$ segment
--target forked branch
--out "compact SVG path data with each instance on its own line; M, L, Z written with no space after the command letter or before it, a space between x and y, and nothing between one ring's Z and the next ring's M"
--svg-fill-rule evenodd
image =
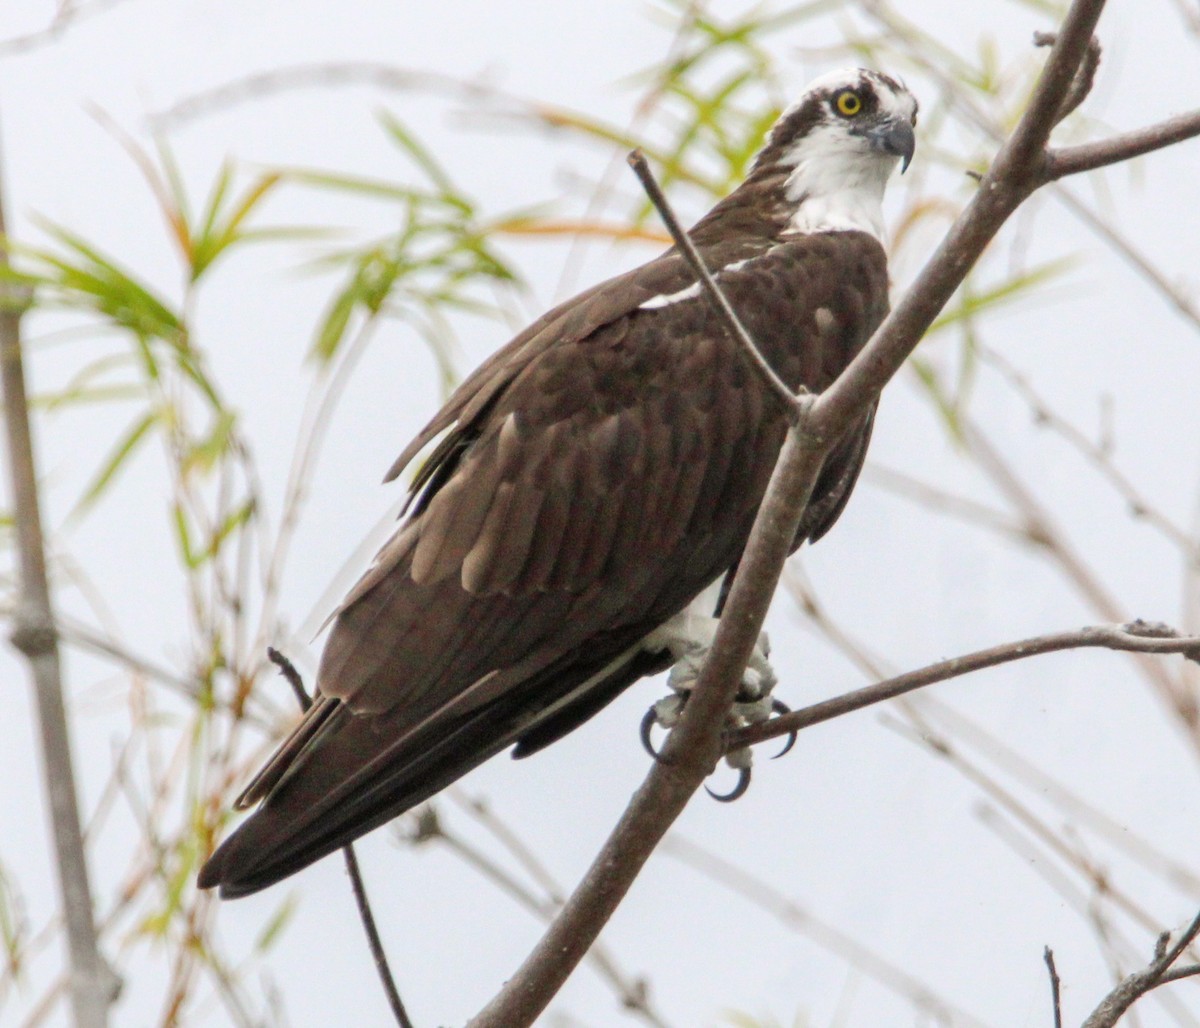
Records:
M1089 77L1084 66L1104 0L1074 0L1059 30L1028 107L972 198L912 287L866 347L828 390L806 403L786 439L737 574L707 660L677 728L672 731L661 755L577 888L539 943L493 1001L470 1023L476 1028L511 1028L532 1023L545 1008L590 946L675 818L710 771L721 750L720 729L756 641L800 517L829 448L863 413L901 366L1005 222L1038 187L1051 180L1047 139L1063 113L1063 96L1085 93Z
M1174 944L1170 944L1170 933L1164 932L1157 941L1154 958L1147 967L1124 978L1104 999L1083 1024L1081 1028L1113 1028L1134 1003L1157 987L1186 978L1200 976L1200 965L1189 965L1177 968L1173 966L1200 934L1200 914L1197 914L1181 934Z

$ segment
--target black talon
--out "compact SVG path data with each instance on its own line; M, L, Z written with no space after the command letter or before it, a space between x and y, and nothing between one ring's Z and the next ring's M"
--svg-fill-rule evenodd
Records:
M660 759L660 752L654 748L651 733L658 720L655 707L651 706L641 720L639 733L641 742L646 752L656 761Z
M787 740L783 748L770 759L777 759L787 754L794 745L797 739L797 731L792 731L787 735ZM773 697L772 704L772 713L779 715L784 715L791 712L791 708L781 700Z
M715 800L722 803L731 803L742 797L749 788L751 779L751 768L741 768L739 772L738 782L728 794L719 794L715 792L706 785L704 790Z

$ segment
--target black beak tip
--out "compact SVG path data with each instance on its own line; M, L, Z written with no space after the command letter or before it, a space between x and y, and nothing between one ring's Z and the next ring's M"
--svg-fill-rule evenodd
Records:
M901 175L905 172L909 166L914 155L916 142L912 124L903 121L890 132L893 152L902 158Z
M889 120L867 134L874 148L890 155L902 158L901 173L907 170L915 152L916 141L912 123L905 120Z

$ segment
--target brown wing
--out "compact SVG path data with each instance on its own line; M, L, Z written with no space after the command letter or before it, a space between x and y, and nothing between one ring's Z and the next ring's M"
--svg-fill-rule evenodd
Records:
M687 288L687 278L671 255L553 312L473 376L394 467L451 422L455 427L418 476L414 510L335 617L319 670L320 702L247 792L246 801L267 800L207 864L200 881L233 896L262 888L426 798L493 754L524 737L533 749L575 726L648 668L637 643L737 561L786 430L777 404L699 296L642 309L644 301ZM774 367L791 384L823 389L864 342L887 310L883 251L869 235L840 233L757 246L751 260L721 276L722 285ZM866 422L836 449L822 475L801 535L824 532L843 506L865 449ZM747 257L709 253L715 268Z

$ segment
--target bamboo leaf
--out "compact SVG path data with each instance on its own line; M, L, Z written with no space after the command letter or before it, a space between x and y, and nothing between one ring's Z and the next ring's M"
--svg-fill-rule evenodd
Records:
M296 908L296 898L294 894L290 894L267 921L260 932L254 944L255 951L261 954L266 952L271 947L283 930L291 920Z
M959 409L945 389L937 372L929 361L922 357L912 356L908 362L933 404L936 411L941 417L952 437L957 441L961 441L964 437Z
M430 180L440 191L444 199L461 207L464 211L470 213L472 206L460 197L447 173L428 150L403 125L394 115L387 111L381 111L380 120L391 137L425 173Z
M212 429L207 436L191 447L183 459L183 470L185 474L194 470L211 471L217 463L228 451L236 421L236 415L228 410L221 410L214 421Z
M191 260L191 281L195 281L225 252L237 242L251 239L262 240L273 238L272 230L261 230L253 234L242 230L243 223L282 179L282 174L276 172L263 175L236 201L227 213L220 208L230 188L233 172L227 164L222 170L211 196L202 229L196 238Z
M1037 266L1029 271L1013 275L994 286L981 292L964 289L956 306L939 317L930 328L927 337L1005 303L1018 299L1035 288L1063 274L1076 264L1076 258L1069 256Z
M195 556L192 544L191 533L188 525L187 516L181 504L177 501L172 504L172 520L175 530L176 540L186 567L190 570L195 570L200 562Z
M229 537L237 530L247 524L252 518L257 507L254 498L249 498L228 514L212 533L208 546L200 553L195 555L195 566L200 566L216 557Z
M158 412L151 410L135 421L111 450L87 489L72 511L70 517L78 517L92 507L110 485L118 473L128 462L147 437L150 431L160 420Z

